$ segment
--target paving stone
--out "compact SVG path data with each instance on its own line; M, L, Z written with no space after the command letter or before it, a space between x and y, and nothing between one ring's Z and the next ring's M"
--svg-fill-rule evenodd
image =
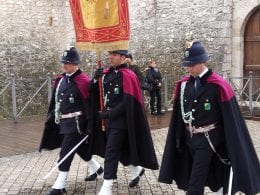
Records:
M47 180L42 179L52 168L56 164L60 150L54 150L52 151L47 151L40 153L36 152L0 158L0 195L18 194L31 195L35 195L46 194L51 188L57 176L57 171L52 174ZM159 171L146 170L144 176L142 177L138 186L134 188L129 188L128 185L129 181L128 168L124 167L120 163L118 170L118 180L114 182L113 189L113 194L124 195L130 194L133 195L185 195L185 192L178 190L176 184L169 185L160 183L157 183ZM87 173L87 164L76 155L71 167L71 170L68 177L67 187L68 194L81 195L81 194L94 195L100 190L103 180L101 176L95 181L89 182L85 182L84 179ZM167 134L167 127L153 131L152 134L157 155L160 162L163 153L165 141ZM260 122L254 121L247 121L251 136L258 155L260 157ZM99 157L93 156L97 161L103 165L103 159ZM214 194L206 187L206 194L210 195Z

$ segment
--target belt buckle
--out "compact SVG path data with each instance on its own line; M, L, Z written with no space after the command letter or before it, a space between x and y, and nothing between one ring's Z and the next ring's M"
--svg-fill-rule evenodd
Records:
M205 129L204 127L200 127L196 128L197 127L193 126L193 133L197 134L198 133L202 133L206 130Z
M209 131L205 131L204 133L207 138L209 137Z
M196 128L197 127L193 126L192 125L191 132L193 135L195 133L196 135Z

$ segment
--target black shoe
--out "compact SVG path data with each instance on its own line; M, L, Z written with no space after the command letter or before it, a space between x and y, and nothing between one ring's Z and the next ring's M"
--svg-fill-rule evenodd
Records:
M129 182L129 187L133 188L133 187L137 186L138 182L139 184L140 178L140 177L144 174L145 170L143 167L141 171L139 174L140 175L135 178L136 179L131 180L130 184Z
M61 189L53 189L48 193L46 194L49 195L62 195L66 193L66 192L65 188Z
M94 181L97 177L99 175L103 173L104 171L102 167L100 167L96 172L90 175L85 178L85 181Z
M157 115L157 114L154 110L153 112L152 110L151 115Z

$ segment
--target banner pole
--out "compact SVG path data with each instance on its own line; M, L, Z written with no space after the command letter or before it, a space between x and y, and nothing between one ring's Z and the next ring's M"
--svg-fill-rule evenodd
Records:
M98 80L99 88L99 92L100 106L100 110L103 111L104 109L104 105L103 90L102 77L100 76ZM101 68L102 67L101 58L101 51L98 51L97 54L98 68ZM105 131L105 122L103 118L102 121L102 131Z

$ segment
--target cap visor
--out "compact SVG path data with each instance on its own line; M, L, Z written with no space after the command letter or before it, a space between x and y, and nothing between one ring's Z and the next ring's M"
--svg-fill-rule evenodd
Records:
M190 61L184 61L182 64L182 66L187 67L189 67L193 65L194 64Z

